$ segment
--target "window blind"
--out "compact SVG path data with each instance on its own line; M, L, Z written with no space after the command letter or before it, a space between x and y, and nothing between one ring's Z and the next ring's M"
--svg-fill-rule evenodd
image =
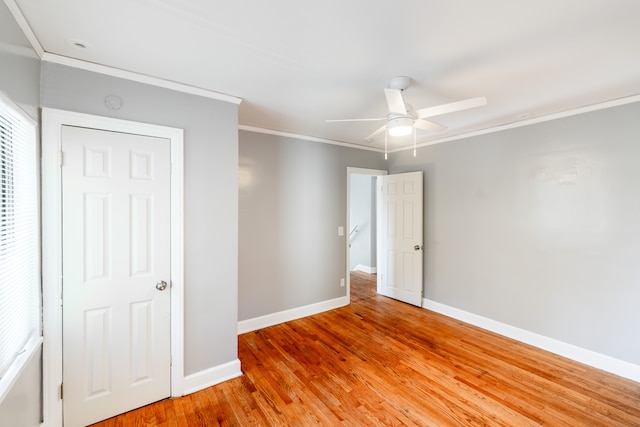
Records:
M40 335L40 293L39 226L37 175L37 157L35 131L35 124L23 112L0 93L0 380L22 351L29 340Z

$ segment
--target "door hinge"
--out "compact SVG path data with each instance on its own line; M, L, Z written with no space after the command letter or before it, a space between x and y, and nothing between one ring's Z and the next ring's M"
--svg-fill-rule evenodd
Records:
M59 166L61 167L63 166L63 162L64 158L63 153L61 150L59 153Z
M60 398L62 401L63 397L63 385L61 382L60 389Z

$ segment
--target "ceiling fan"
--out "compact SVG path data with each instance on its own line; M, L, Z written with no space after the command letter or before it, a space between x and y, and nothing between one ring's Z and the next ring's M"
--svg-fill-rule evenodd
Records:
M341 119L325 120L328 122L382 121L387 120L385 124L364 139L368 142L387 129L389 135L394 136L408 135L418 129L434 132L439 132L447 128L442 125L426 120L426 118L486 105L486 97L478 97L416 110L410 105L405 103L401 93L410 86L411 78L404 76L391 78L389 87L384 90L389 112L386 117L380 118L350 119Z

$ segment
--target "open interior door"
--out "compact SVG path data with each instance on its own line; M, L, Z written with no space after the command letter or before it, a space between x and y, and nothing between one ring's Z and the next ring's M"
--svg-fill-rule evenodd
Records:
M378 292L383 295L418 306L422 306L423 242L423 175L422 171L381 176L377 178L378 196L377 208L378 224Z

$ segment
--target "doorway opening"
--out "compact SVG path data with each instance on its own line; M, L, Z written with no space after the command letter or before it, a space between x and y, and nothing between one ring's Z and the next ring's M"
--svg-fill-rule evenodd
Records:
M371 169L347 167L347 229L349 233L346 240L347 268L347 298L351 298L351 272L355 271L371 274L377 273L377 247L376 206L377 202L376 181L378 176L387 175L387 171Z

